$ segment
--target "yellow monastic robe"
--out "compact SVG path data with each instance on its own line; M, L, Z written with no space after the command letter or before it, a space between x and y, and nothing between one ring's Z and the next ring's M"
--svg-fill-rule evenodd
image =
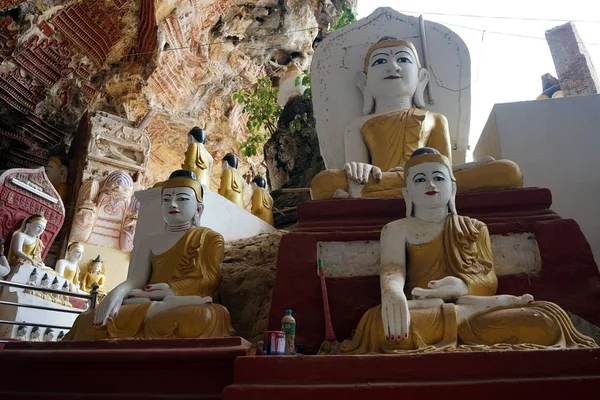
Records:
M91 286L95 283L99 284L98 293L104 294L104 282L105 276L102 274L98 274L87 272L82 280L82 285L81 289L88 293L90 293L92 289Z
M235 169L228 168L224 170L221 178L220 185L218 193L240 207L245 208L243 196L244 181L240 173Z
M526 306L508 306L477 314L458 326L456 306L450 302L436 308L416 309L410 310L411 321L407 340L394 342L386 340L383 329L380 305L368 310L361 319L353 339L345 341L340 348L341 354L400 353L410 351L440 351L479 346L492 346L517 349L559 345L568 348L584 348L597 347L593 340L579 333L573 326L565 312L555 304L547 302L534 302ZM494 270L489 233L486 226L482 222L462 216L448 216L443 234L425 245L407 245L407 268L405 289L408 299L414 287L427 288L430 281L452 276L462 279L469 289L469 295L490 296L496 294L497 280Z
M132 338L181 338L224 337L234 334L229 313L224 306L216 304L181 307L159 313L145 321L146 314L154 302L148 302L135 305L122 305L117 318L108 318L106 326L99 328L93 328L94 311L89 311L79 316L70 331L63 340L86 340ZM220 263L223 257L224 240L221 235L207 228L194 228L189 231L172 247L164 253L152 256L152 272L148 284L168 283L178 296L212 296L217 288L220 280Z
M63 273L64 278L75 285L75 286L79 287L79 286L80 281L79 280L80 270L78 265L75 270L70 270L66 267Z
M29 245L24 243L22 247L22 252L29 256L35 261L42 262L42 252L44 248L44 245L40 238L36 238L34 242ZM9 265L13 267L18 265L26 261L15 254L12 249L12 244L11 244L8 255L8 259Z
M370 163L382 169L383 177L379 184L372 177L362 191L362 197L383 197L402 196L401 189L404 185L403 175L399 172L386 172L393 168L403 166L415 150L422 147L433 147L452 162L452 155L448 123L445 117L440 114L415 108L400 110L374 116L365 122L361 129L361 134L370 155ZM498 160L473 168L455 172L458 192L465 192L522 187L523 178L518 166L510 160ZM311 183L311 194L313 199L324 199L332 197L336 189L349 190L345 171L337 170L327 170L318 174Z
M273 200L270 194L263 188L259 187L255 189L252 195L252 204L251 213L271 225L274 225L273 213L272 210L273 204Z
M211 157L207 150L200 143L190 143L185 153L185 159L182 165L181 164L182 169L188 170L194 172L199 182L207 187L210 187L210 165Z

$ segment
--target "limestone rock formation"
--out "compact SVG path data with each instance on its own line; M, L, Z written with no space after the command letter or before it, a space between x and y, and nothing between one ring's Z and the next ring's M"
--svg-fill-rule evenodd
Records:
M279 189L292 188L309 188L312 178L325 168L320 152L313 114L311 99L307 99L297 96L288 101L280 117L277 130L265 145L264 151L265 163L267 167L269 185L274 202L274 207L281 210L295 206L301 202L310 200L310 192L284 193ZM297 222L296 212L292 210L282 213L274 212L275 226L279 228L287 227ZM289 125L297 115L306 117L302 123L302 127L299 131L291 132Z
M238 142L245 140L248 134L241 106L230 99L234 92L252 85L259 76L267 74L276 82L291 61L304 68L310 64L315 38L335 20L343 2L339 0L41 0L33 1L3 0L0 4L0 150L7 150L0 167L44 165L49 154L66 156L74 136L81 135L77 131L79 120L86 111L104 111L127 119L137 125L150 109L156 113L146 126L153 142L149 170L143 181L146 187L166 178L170 172L180 166L186 145L186 133L194 124L203 127L208 133L207 148L215 158L213 189L217 188L221 157L229 152L239 153ZM260 171L262 158L242 159L241 170L250 177Z
M271 300L271 295L274 283L278 248L283 231L277 231L273 233L260 234L254 237L226 243L225 248L225 255L222 265L222 279L218 291L218 301L229 309L235 333L251 341L261 340L264 331L268 330L268 322Z

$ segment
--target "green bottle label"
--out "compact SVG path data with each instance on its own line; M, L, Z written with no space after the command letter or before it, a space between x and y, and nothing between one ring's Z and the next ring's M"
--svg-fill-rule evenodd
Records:
M281 326L281 330L287 334L285 335L290 334L295 335L296 331L296 323L294 322L282 322Z

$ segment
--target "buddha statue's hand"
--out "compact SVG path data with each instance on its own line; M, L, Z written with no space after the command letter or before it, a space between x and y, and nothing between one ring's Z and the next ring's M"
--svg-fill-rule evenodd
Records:
M446 301L450 301L455 300L462 296L468 294L468 288L464 281L459 278L453 276L449 276L442 279L429 282L427 289L419 288L414 288L411 293L414 299L440 298Z
M175 296L177 295L173 289L166 283L160 283L158 284L150 284L145 286L144 290L140 290L138 289L131 291L128 295L129 298L147 298L151 300L163 300L167 296Z
M403 292L398 292L390 290L382 292L382 305L381 309L382 315L383 328L386 339L394 341L407 339L408 337L410 322L410 316L407 298Z
M377 183L382 179L382 172L380 168L367 163L357 162L351 162L345 164L344 170L348 179L362 185L366 185L368 181L370 173L372 173L375 179Z
M93 324L94 327L100 327L105 326L109 317L116 318L125 297L127 291L126 287L118 286L110 292L109 292L96 309Z

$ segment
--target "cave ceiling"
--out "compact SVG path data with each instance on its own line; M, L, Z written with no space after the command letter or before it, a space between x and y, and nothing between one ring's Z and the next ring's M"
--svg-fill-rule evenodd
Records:
M163 179L181 164L187 143L186 133L196 124L208 133L207 148L215 159L215 178L220 176L220 161L227 152L239 153L238 144L248 136L242 107L230 98L235 91L249 87L262 75L268 74L276 84L290 62L304 68L309 65L315 40L335 18L342 1L320 0L41 0L32 1L0 0L0 150L5 155L0 161L0 168L44 166L49 155L56 155L68 161L70 144L79 135L78 126L84 113L99 110L108 112L145 126L152 141L149 170L145 176L144 187ZM241 158L242 172L250 176L262 171L261 157Z

